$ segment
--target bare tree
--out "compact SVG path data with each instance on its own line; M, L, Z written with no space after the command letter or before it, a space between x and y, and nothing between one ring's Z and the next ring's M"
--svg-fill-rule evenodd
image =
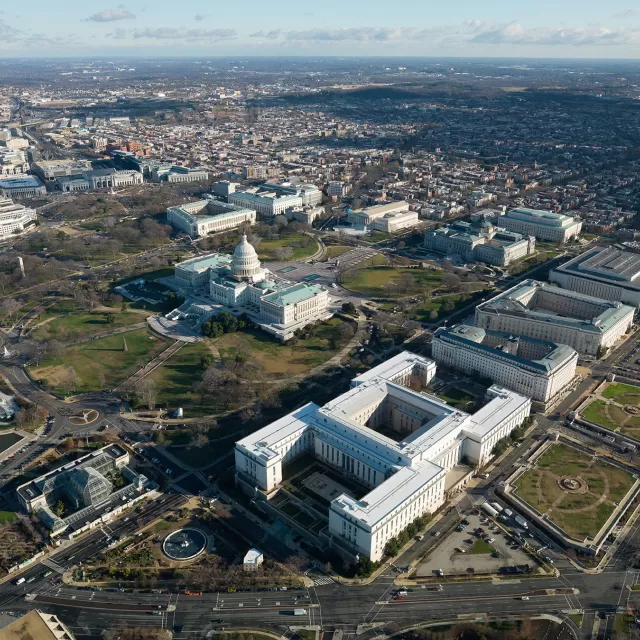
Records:
M13 318L13 317L18 311L22 307L21 303L16 300L12 298L7 298L2 303L2 308L4 312L9 318Z
M140 402L148 406L149 410L153 410L155 408L157 397L157 387L155 381L150 378L146 377L136 382L134 389L136 396Z
M63 344L59 340L55 339L51 339L45 344L45 349L48 354L55 359L59 359L63 356L65 352L65 348Z
M276 257L279 261L285 261L291 258L293 254L293 249L290 247L282 247L275 249L274 253Z

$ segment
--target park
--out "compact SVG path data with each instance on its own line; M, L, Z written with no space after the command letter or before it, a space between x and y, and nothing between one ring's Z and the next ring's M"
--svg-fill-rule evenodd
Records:
M590 455L572 446L562 443L552 443L537 459L534 464L519 477L513 485L517 496L566 533L570 537L578 540L595 539L616 508L625 498L636 482L636 477L624 469L602 458Z

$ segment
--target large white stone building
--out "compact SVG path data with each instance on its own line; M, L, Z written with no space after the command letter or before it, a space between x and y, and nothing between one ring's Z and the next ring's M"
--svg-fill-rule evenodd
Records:
M534 280L526 280L476 307L475 316L476 326L493 331L500 331L568 345L580 353L586 355L597 355L601 350L610 348L632 327L636 308L621 303L588 296Z
M551 270L549 274L549 280L566 289L587 295L608 300L621 302L636 307L640 307L640 254L615 247L597 246Z
M46 195L46 187L36 176L23 174L4 177L0 179L0 193L8 197L19 200L40 197Z
M285 214L286 212L303 206L303 199L301 195L291 194L278 194L275 190L267 192L258 193L256 189L256 192L240 191L229 193L228 198L228 202L235 205L252 209L262 216L271 217Z
M508 230L513 232L535 236L537 240L552 242L566 242L574 237L578 237L582 228L582 221L578 218L548 211L525 208L515 208L499 218L499 224Z
M80 174L67 176L61 176L55 179L56 186L63 192L77 192L100 189L111 188L120 188L143 183L143 174L135 170L117 170L113 168L106 168L96 170L86 171Z
M4 239L24 231L27 226L37 221L37 214L35 210L13 202L9 197L0 197L0 238Z
M193 238L240 227L245 224L254 224L256 220L256 211L210 199L206 199L173 207L167 208L167 221L175 228L188 234Z
M446 473L464 459L482 467L489 459L494 444L521 424L530 413L531 402L529 398L493 385L487 392L487 404L473 415L454 409L435 397L402 386L413 376L426 384L436 371L432 361L405 351L351 382L352 388L323 406L310 403L237 442L235 450L236 478L239 485L253 494L259 490L266 499L275 495L282 480L283 466L305 453L310 454L371 490L359 500L344 492L331 501L328 515L329 533L339 544L357 554L365 554L374 562L382 558L386 543L419 516L436 511L444 502ZM382 434L381 430L398 432L397 440Z
M411 211L407 202L403 201L399 201L386 204L373 206L358 210L350 211L347 215L347 221L351 224L356 227L366 228L373 231L379 231L390 233L403 229L413 227L419 225L419 213L416 211Z
M439 229L432 229L425 232L424 241L425 249L456 258L462 261L479 261L498 266L506 266L533 253L535 249L535 239L532 234L524 236L493 225L486 220L477 220L471 223L462 221L457 222Z
M262 266L254 248L243 235L232 256L224 254L213 254L188 260L174 266L174 281L187 297L187 303L167 315L169 319L186 319L202 323L220 311L229 311L237 315L245 313L264 330L283 342L293 337L295 331L315 322L330 318L332 314L328 307L330 300L328 290L322 286L304 283L294 283L280 278ZM206 303L196 298L193 294L206 295Z
M438 364L453 368L474 376L481 376L531 398L546 406L550 405L574 379L578 356L577 352L569 346L532 338L516 336L512 334L487 330L472 326L460 325L449 328L440 328L434 334L432 344L432 355Z

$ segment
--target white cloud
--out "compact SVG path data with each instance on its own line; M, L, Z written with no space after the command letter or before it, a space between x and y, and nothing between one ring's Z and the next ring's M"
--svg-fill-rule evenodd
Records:
M619 18L623 18L634 17L640 15L640 8L630 8L628 9L617 13L612 17Z
M476 20L464 22L460 25L451 25L422 29L407 27L369 27L330 29L317 28L297 31L260 31L250 34L250 38L256 38L266 41L294 42L302 44L316 42L376 43L393 45L409 42L427 44L431 46L472 45L492 45L585 46L613 45L620 46L640 43L640 29L595 27L585 28L538 28L528 29L518 22L502 23L492 23Z
M85 21L89 21L103 23L130 19L134 19L137 17L133 13L126 9L121 4L119 8L104 10L96 13L85 19Z
M235 29L190 29L179 27L163 27L159 28L133 29L126 29L118 28L114 32L107 34L107 37L120 40L129 39L137 40L144 39L185 41L190 42L206 42L233 39L237 37L237 33Z

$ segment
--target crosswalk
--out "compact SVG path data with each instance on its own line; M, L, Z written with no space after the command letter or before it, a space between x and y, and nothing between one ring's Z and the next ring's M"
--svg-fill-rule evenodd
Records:
M313 581L314 586L319 586L331 584L335 581L332 578L328 577L323 577L315 579Z
M59 573L64 573L65 569L49 558L43 559L40 563L47 567Z

